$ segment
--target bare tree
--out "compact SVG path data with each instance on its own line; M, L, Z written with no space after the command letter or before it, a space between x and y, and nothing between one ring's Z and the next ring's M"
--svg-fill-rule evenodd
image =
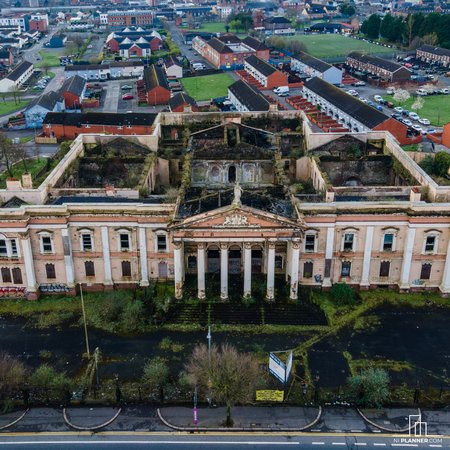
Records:
M25 147L19 144L15 144L2 132L0 132L0 164L3 164L6 168L10 177L14 176L12 169L13 165L19 161L23 161L25 171L28 171L26 161L27 156Z
M212 345L210 353L205 345L196 346L186 366L186 370L190 384L199 388L201 393L208 394L217 401L225 403L227 412L226 419L226 426L232 426L231 409L235 404L247 402L253 398L256 385L258 381L258 362L254 355L247 353L240 353L232 346L228 344L223 344L219 350L217 346Z
M26 380L27 376L27 368L22 362L17 359L6 353L2 353L0 356L0 390L7 394L13 390L18 388L24 384Z
M42 61L41 67L43 70L46 76L47 74L48 76L49 69L51 68L51 64L50 66L49 62L45 61L43 63Z

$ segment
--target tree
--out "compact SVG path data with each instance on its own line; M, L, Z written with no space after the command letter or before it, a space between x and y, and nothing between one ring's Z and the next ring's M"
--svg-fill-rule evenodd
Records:
M8 395L11 391L20 387L24 385L27 378L28 371L26 367L22 362L17 359L6 353L2 353L0 356L0 389L4 394Z
M142 380L142 384L151 390L159 389L160 393L160 399L162 403L164 399L164 391L163 391L165 384L167 384L169 377L169 368L165 360L159 357L155 357L147 362L144 367L143 375Z
M378 39L380 33L381 19L377 14L372 14L368 19L364 20L363 24L361 26L361 32L371 39Z
M46 76L47 75L48 75L49 70L51 67L51 66L48 61L43 61L41 65L41 67L43 70Z
M384 369L374 368L368 368L370 369L363 370L358 374L352 376L347 379L347 383L351 400L359 406L364 407L381 407L387 399L389 395L389 384L390 382L388 374Z
M422 97L421 96L417 96L416 100L414 102L411 106L411 109L417 111L423 108L424 104L424 101Z
M393 99L400 103L404 103L405 102L410 98L410 94L407 90L403 89L396 89L393 96Z
M211 397L220 402L225 403L227 412L226 419L226 426L232 426L231 409L236 403L242 403L248 401L253 397L256 384L258 380L258 362L254 355L246 353L240 353L232 346L228 344L223 344L220 349L216 345L212 345L210 355L206 345L200 345L195 347L192 354L186 366L186 372L191 386L196 387L204 394L210 393Z
M296 40L292 40L287 42L287 50L288 50L295 56L301 53L301 52L305 52L308 50L307 49L304 43Z
M345 283L337 283L332 285L331 292L331 296L333 300L337 305L341 306L348 305L352 305L356 303L356 297L354 289L350 286Z
M439 176L444 177L448 174L448 171L450 167L450 154L447 153L442 151L437 153L434 159L433 170L435 174Z
M0 163L4 165L10 177L14 177L14 174L12 170L12 166L19 161L23 161L24 165L25 171L27 170L26 161L26 156L27 158L25 147L17 144L13 144L11 140L2 132L0 130Z
M340 5L339 9L342 15L347 16L353 16L356 12L355 6L346 2L345 2Z

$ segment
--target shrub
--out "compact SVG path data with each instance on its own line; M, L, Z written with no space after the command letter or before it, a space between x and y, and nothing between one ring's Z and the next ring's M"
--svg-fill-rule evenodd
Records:
M155 357L147 362L144 367L144 371L142 379L143 384L151 389L155 389L162 386L167 383L169 376L169 370L168 366L166 362L163 358Z
M100 311L100 315L103 320L107 322L114 322L118 321L126 305L126 301L123 296L118 293L112 293L112 295L103 300Z
M351 402L352 401L359 406L364 407L381 407L387 399L389 395L389 382L390 382L388 374L384 369L370 368L362 371L358 374L348 378L347 381L349 392Z
M121 316L121 323L123 331L131 332L135 332L140 331L145 327L145 322L144 305L140 300L129 302L125 307Z
M331 291L331 296L333 300L337 305L341 306L350 305L354 305L356 302L356 295L354 289L345 283L337 283L332 286Z

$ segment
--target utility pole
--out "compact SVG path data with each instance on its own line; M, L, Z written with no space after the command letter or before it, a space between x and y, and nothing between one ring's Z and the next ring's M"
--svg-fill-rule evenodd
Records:
M88 358L90 358L90 354L89 343L87 327L85 311L84 300L82 286L80 282L79 284L80 288L80 292L82 311L85 337L86 345L86 350Z
M210 375L211 369L211 338L212 340L211 332L211 328L212 327L208 326L208 333L207 337L208 343L208 358L209 364L208 368L209 372L208 387L208 396L207 398L210 408L212 403L211 392L211 379Z

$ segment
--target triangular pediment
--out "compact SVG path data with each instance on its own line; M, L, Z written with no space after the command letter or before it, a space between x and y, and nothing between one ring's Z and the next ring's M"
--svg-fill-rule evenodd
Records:
M172 226L176 229L248 229L246 230L290 228L294 230L300 228L300 224L294 220L250 207L244 206L228 206L190 217Z

